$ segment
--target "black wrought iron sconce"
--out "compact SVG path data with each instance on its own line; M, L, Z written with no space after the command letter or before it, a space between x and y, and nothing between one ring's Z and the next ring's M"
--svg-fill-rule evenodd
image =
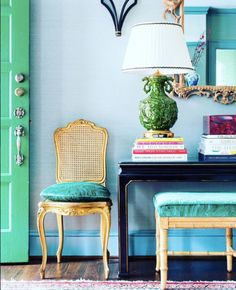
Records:
M116 36L121 36L121 32L124 21L129 11L136 5L138 0L125 0L121 8L121 11L119 17L118 16L117 10L113 0L101 0L101 4L105 6L109 12L112 18L115 28L115 32Z

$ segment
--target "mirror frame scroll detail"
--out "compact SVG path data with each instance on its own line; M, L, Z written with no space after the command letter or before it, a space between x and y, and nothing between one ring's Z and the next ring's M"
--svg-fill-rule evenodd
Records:
M201 96L205 96L208 98L213 98L214 101L225 105L231 104L235 102L236 102L236 86L215 86L208 85L204 86L193 86L189 87L185 86L175 87L174 91L177 96L177 97L187 99L192 96L195 95Z
M173 96L185 99L189 99L193 95L201 96L205 96L208 98L212 98L215 102L226 105L233 104L236 100L236 86L214 86L210 85L200 86L185 86L184 79L184 75L179 75L179 82L174 81L174 90L172 94ZM179 0L178 3L179 5L175 7L173 12L171 10L172 17L173 15L175 21L181 24L184 32L184 0ZM172 1L173 3L172 7L174 7L175 0L171 0L169 1L163 0L164 5L166 6L166 10L168 10L170 4L167 5L168 2ZM176 12L177 8L178 10L179 17L174 16L178 13Z

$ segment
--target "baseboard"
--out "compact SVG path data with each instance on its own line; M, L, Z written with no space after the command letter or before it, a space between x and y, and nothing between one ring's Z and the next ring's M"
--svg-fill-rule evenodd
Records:
M179 251L225 251L225 230L218 229L212 230L214 229L206 230L199 229L191 230L188 229L184 230L169 230L169 249ZM99 231L65 231L64 240L63 255L68 256L101 256L101 252L100 235ZM155 231L151 230L137 230L135 231L130 231L129 236L129 256L155 256ZM31 230L30 233L30 256L41 256L41 248L38 233L39 232ZM55 231L48 231L46 235L49 256L54 256L57 250L58 240L58 233ZM109 240L109 249L111 256L118 256L118 234L115 232L111 232Z

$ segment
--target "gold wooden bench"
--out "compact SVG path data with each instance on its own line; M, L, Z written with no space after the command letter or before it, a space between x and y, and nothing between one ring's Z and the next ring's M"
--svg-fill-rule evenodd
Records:
M168 255L189 256L216 256L218 255L227 257L227 271L232 272L232 256L236 257L236 253L232 247L232 228L236 228L236 193L227 193L213 192L209 193L201 192L164 192L162 193L158 193L154 196L153 200L155 208L156 226L156 271L161 271L161 289L166 289L168 266ZM186 228L192 229L201 228L226 228L226 251L220 252L184 252L168 251L168 229L177 229Z

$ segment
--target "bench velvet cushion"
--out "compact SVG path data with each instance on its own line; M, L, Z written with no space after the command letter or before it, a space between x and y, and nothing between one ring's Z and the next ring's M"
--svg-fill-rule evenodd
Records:
M68 182L62 183L54 184L46 188L42 191L40 195L45 199L54 201L69 202L78 202L85 201L83 202L94 201L105 201L109 200L110 194L107 188L100 184L95 183L91 182Z
M161 217L236 217L236 192L227 192L229 193L221 192L163 192L155 194L153 200L155 208Z

